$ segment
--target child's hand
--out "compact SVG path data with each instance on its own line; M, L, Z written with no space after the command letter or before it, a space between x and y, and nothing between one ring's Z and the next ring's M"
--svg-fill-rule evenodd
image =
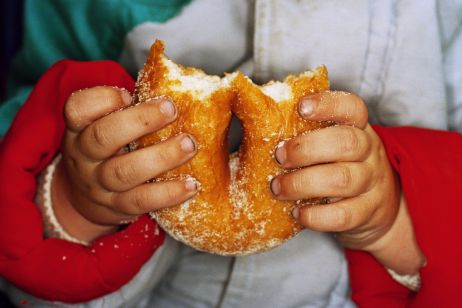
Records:
M70 96L65 107L65 116L67 127L62 148L63 157L54 180L52 192L54 208L59 221L69 233L82 240L91 240L110 231L119 224L135 219L138 215L185 201L196 193L196 183L192 180L181 180L147 183L147 181L164 172L183 164L194 156L196 151L194 140L190 135L182 134L159 143L127 154L124 148L130 142L144 135L160 129L176 119L176 110L172 102L167 99L160 99L121 110L131 104L131 96L127 91L110 87L96 87L77 92Z
M283 168L297 169L272 180L271 189L276 198L283 200L295 200L315 198L323 198L332 204L324 205L306 205L295 209L293 213L300 223L310 229L318 231L336 232L338 240L346 247L369 251L386 266L401 272L414 272L420 265L413 264L412 257L419 262L423 259L414 239L413 230L404 200L401 196L400 184L389 163L382 142L367 122L368 118L366 106L360 98L352 94L341 92L327 92L309 96L301 102L299 110L302 117L312 120L332 120L340 125L314 131L298 136L279 145L275 153L275 158ZM400 250L405 259L396 257L391 251L396 251L409 242L409 257L404 250ZM397 235L398 230L407 234Z

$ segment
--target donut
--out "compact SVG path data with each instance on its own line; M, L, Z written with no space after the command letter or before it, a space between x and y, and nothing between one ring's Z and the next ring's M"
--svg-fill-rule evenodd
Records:
M244 255L268 250L295 236L302 228L291 215L292 209L302 202L279 201L274 198L269 187L272 178L287 171L281 168L274 159L274 151L279 142L305 132L330 125L329 123L304 120L297 114L298 101L307 94L328 90L329 85L326 68L322 66L295 76L290 74L283 82L272 81L259 87L241 72L227 74L223 77L211 76L196 68L184 67L175 63L164 55L164 45L158 39L152 46L145 64L138 76L134 98L136 104L145 103L162 96L169 97L176 103L178 117L176 121L162 129L139 139L132 144L133 150L155 144L180 133L189 133L196 139L197 153L193 160L152 180L158 181L193 177L199 185L198 193L191 199L179 205L153 211L151 215L163 229L175 239L201 251L222 255ZM242 122L243 140L237 153L229 154L227 144L227 135L232 113Z

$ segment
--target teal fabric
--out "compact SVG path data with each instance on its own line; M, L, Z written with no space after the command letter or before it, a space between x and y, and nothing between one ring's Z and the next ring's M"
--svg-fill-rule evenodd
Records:
M123 46L125 35L136 26L146 21L164 22L177 15L190 0L57 0L27 0L24 5L23 41L22 46L12 64L12 71L8 87L9 98L0 106L0 136L4 135L17 111L24 102L38 78L54 63L60 59L67 58L77 60L97 60L101 59L118 60Z
M24 86L17 89L16 93L9 98L0 108L0 140L4 134L5 134L12 122L17 112L21 107L26 100L32 90L33 86Z

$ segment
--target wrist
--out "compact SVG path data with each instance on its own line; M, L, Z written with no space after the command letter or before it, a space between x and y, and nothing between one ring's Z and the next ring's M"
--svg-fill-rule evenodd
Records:
M87 219L76 210L69 197L72 195L72 188L69 182L63 162L61 161L56 168L51 184L51 206L57 221L65 231L65 232L82 242L90 242L104 235L112 233L117 230L117 226L105 225L97 224Z
M388 231L372 245L364 250L369 252L385 267L399 274L405 274L412 275L418 273L419 269L425 264L425 257L416 240L411 218L409 214L406 201L403 194L401 194L398 211L396 218Z

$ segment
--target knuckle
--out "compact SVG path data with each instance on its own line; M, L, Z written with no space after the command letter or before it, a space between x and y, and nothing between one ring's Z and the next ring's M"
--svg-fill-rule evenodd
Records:
M351 106L353 114L356 115L357 120L358 122L358 126L363 126L367 123L368 119L368 109L365 103L361 97L355 94L351 94L351 99L352 103Z
M171 200L175 199L176 196L175 191L171 185L166 185L164 188L164 192L166 201L169 202Z
M347 208L338 206L334 206L334 213L332 219L332 225L335 226L336 231L343 231L348 230L352 220L352 215L351 211Z
M289 178L288 181L288 189L290 193L294 193L298 194L304 191L304 189L307 185L307 180L304 176L299 174L295 174L295 175ZM282 184L281 182L281 186L284 185L284 181Z
M122 184L128 184L133 177L135 172L135 171L132 164L128 164L116 163L113 168L113 175L116 181Z
M301 224L315 231L339 232L351 229L352 225L353 218L353 214L350 209L343 206L339 206L332 204L333 205L321 206L316 206L304 207L300 208L299 213L299 220Z
M343 101L340 99L332 99L331 104L332 111L331 113L335 115L340 115L344 113L343 111L344 107L343 106Z
M326 213L325 209L321 208L318 206L307 206L300 209L300 220L303 225L315 231L329 231L331 224L326 219Z
M350 187L353 181L353 177L350 168L346 167L347 166L344 166L340 167L337 173L337 177L335 178L334 183L338 188L346 188Z
M90 131L91 137L96 145L102 148L106 147L109 143L110 141L108 135L108 130L103 126L98 123L95 123L92 127Z
M359 131L357 135L358 139L358 150L357 155L358 153L358 159L364 159L369 156L371 152L373 147L371 139L367 133L362 130L360 131Z
M116 161L102 165L100 174L101 174L100 178L101 184L104 188L110 191L121 191L129 188L131 182L135 175L135 171L133 165L129 163L124 163L120 161Z
M154 164L160 166L165 166L169 165L172 160L177 158L178 154L170 149L171 148L167 146L162 149L159 149L153 153L152 158L153 165Z
M83 109L79 106L80 94L74 91L68 99L64 107L64 116L67 123L72 126L77 126L81 121L83 117L82 110Z
M137 190L133 197L132 204L134 211L135 214L139 214L147 212L146 211L147 205L149 202L149 194L147 190L148 189L141 189Z
M369 164L366 164L361 171L361 175L360 178L362 179L361 192L365 192L369 191L376 185L379 178L378 176L374 178L374 172Z
M383 156L383 158L387 156L385 148L381 140L377 134L372 130L373 129L369 127L367 128L366 129L366 139L367 137L368 150L369 154L379 157Z
M172 182L166 184L165 186L165 190L164 190L167 203L171 204L173 200L174 201L178 198L179 192L177 188Z
M343 128L343 134L339 134L339 139L338 141L340 145L340 150L344 153L348 153L352 154L356 153L360 151L360 140L356 131L353 127L347 127L349 126Z
M123 107L123 104L121 96L121 91L116 88L105 86L100 86L89 89L93 91L92 94L94 100L102 103L106 110L105 114L115 111Z

